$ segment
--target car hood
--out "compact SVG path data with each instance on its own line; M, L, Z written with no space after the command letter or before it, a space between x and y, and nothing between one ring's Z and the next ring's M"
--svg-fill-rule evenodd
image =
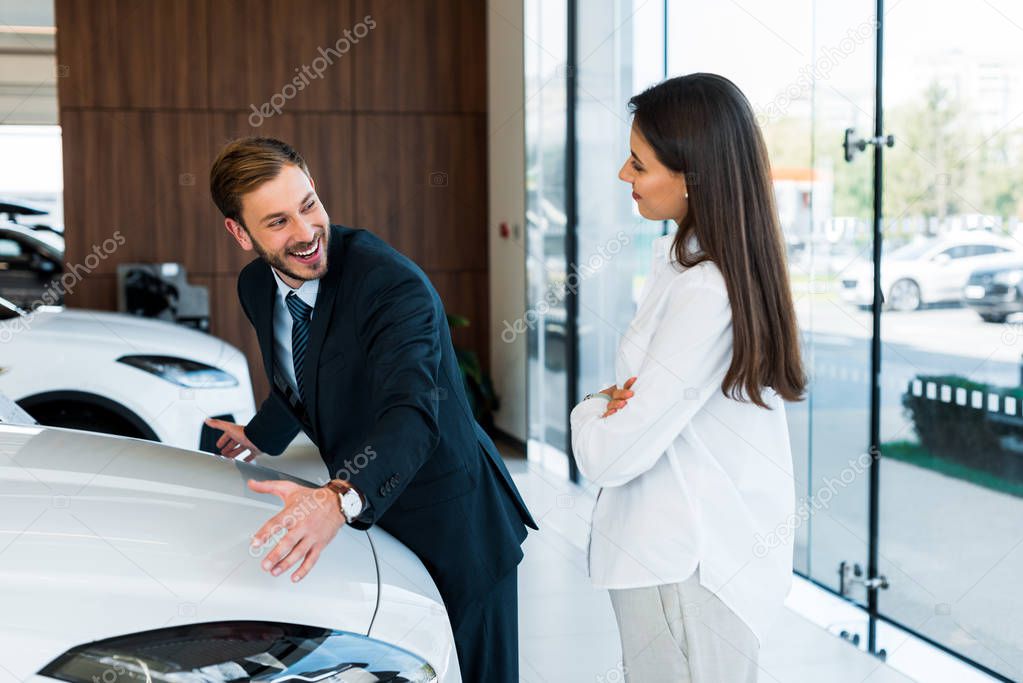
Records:
M281 509L278 498L250 492L246 480L290 478L264 467L134 439L60 429L0 424L0 663L22 680L71 647L103 638L187 623L241 619L296 623L368 634L379 595L377 562L367 534L347 527L326 547L313 571L299 584L264 572L258 563L266 551L249 551L250 536Z
M76 345L87 343L101 344L106 348L114 347L126 353L138 352L138 349L145 349L146 353L182 356L218 367L245 359L237 348L214 336L170 322L120 313L102 311L49 307L39 309L22 319L34 338L38 335L73 339Z

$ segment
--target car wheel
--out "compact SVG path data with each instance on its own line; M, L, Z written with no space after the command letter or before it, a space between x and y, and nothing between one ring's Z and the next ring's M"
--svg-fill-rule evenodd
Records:
M145 434L125 418L101 407L78 401L60 401L30 406L26 411L42 425L47 426L73 429L146 439L152 439L151 435Z
M1004 323L1008 317L1007 314L997 314L981 313L980 316L983 321L990 323Z
M890 289L888 303L893 310L900 311L913 311L919 309L921 305L921 294L919 286L913 280L907 279L900 279L893 284Z

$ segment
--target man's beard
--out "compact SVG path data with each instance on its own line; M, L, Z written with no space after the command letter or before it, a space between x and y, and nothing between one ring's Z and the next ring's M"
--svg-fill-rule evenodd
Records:
M281 273L295 280L307 281L321 278L327 272L327 231L319 233L321 254L318 274L312 277L300 275L292 270L287 263L287 250L279 253L271 253L267 251L250 235L250 241L258 255L269 265Z

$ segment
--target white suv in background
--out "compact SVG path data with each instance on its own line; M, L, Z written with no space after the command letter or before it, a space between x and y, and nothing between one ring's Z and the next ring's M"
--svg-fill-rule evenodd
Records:
M1011 238L981 230L954 232L934 238L918 240L896 249L881 258L881 286L885 307L897 311L914 311L926 304L961 301L963 289L971 273L976 269L999 261L1007 255L1019 256L1023 249L1023 244ZM873 271L871 262L861 261L840 276L840 294L845 301L860 306L871 306L873 298Z
M204 425L207 416L245 424L256 411L246 359L240 350L219 338L171 323L116 313L43 306L28 314L0 298L0 391L15 401L41 424L109 433L147 439L190 449L213 450L220 433Z

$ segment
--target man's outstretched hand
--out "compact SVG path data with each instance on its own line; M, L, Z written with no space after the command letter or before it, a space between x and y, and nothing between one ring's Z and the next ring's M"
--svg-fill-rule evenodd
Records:
M291 578L294 583L306 576L316 563L323 549L334 537L346 521L340 509L337 494L327 488L309 488L287 481L276 480L264 481L248 480L249 488L255 492L276 495L283 501L285 507L261 527L253 537L252 548L258 548L277 538L276 544L262 562L262 568L277 576L299 563Z
M221 455L228 457L235 458L248 449L249 453L240 458L247 463L262 452L255 447L245 434L243 425L207 417L205 424L224 433L216 441L216 446L220 451Z

